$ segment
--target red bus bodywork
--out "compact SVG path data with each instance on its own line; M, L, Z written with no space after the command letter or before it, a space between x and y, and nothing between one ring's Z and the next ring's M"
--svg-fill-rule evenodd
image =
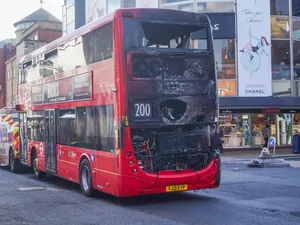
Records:
M25 135L27 139L26 155L22 163L33 167L33 157L38 158L38 173L45 172L80 184L80 164L83 159L87 159L91 168L92 185L94 189L119 197L161 193L172 191L178 191L195 190L218 187L220 183L220 159L218 154L212 154L208 163L203 168L196 170L190 168L173 170L167 169L156 172L147 172L139 166L133 147L131 132L131 120L128 99L128 71L130 71L130 60L125 60L126 56L123 37L125 32L122 21L124 16L143 17L150 20L149 15L159 18L164 18L166 13L170 12L177 15L179 20L182 15L195 15L189 13L176 11L157 9L121 9L85 26L68 35L57 40L45 46L26 56L21 60L21 64L57 49L67 48L70 41L75 40L79 42L82 36L111 22L113 23L113 53L112 58L66 70L44 78L38 79L27 77L27 81L19 84L19 107L25 107L19 114L25 113L28 118L29 112L42 111L52 109L56 110L108 105L113 105L114 115L114 138L115 148L108 151L94 150L73 146L68 146L60 144L55 144L55 158L53 170L47 170L47 147L44 141L32 140ZM58 92L64 91L71 83L67 79L86 74L90 77L92 86L91 90L92 96L88 99L74 101L74 100L44 104L44 103L33 104L34 100L32 93L33 88L53 82L60 82ZM82 57L81 53L74 53L68 56L67 60L78 57ZM56 139L60 138L56 129Z

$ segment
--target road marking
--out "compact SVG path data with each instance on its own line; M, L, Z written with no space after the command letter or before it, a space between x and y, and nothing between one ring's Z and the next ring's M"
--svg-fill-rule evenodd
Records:
M62 189L52 188L46 188L46 190L55 191L62 191Z
M19 188L19 190L24 191L38 190L44 190L44 188L42 187L21 187L23 188Z

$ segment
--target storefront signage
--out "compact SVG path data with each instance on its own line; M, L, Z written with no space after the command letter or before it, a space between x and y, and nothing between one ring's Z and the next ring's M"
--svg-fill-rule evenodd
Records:
M271 57L271 44L270 46L271 38L270 15L270 0L237 0L237 8L238 52L239 96L243 96L248 97L252 96L260 97L272 95L272 88Z
M235 37L235 14L233 13L208 13L206 14L209 18L211 23L211 28L213 32L213 38L216 39L234 39ZM193 34L193 38L200 39L204 39L207 37L202 33L204 32L198 31L200 32L196 32Z
M265 114L276 114L280 113L280 109L278 108L279 109L275 108L272 108L268 109L262 109L262 113Z
M206 15L208 16L211 22L212 29L213 31L213 35L214 39L234 39L235 37L235 14L233 13L207 13Z
M32 105L44 104L48 104L71 101L92 99L92 92L91 73L86 73L88 74L84 74L72 77L67 78L52 82L32 87Z
M236 109L220 109L220 113L228 114L235 113L244 113L265 114L279 114L300 113L300 109L266 109L254 108L246 109L238 108Z

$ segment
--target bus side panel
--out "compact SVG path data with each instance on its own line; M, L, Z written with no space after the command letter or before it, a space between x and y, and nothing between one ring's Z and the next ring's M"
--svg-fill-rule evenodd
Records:
M38 169L45 172L46 170L45 153L45 144L43 142L33 141L28 141L28 164L30 167L32 163L30 162L32 161L31 156L32 151L35 149L36 153L38 157Z
M92 168L96 173L96 188L103 192L115 195L117 182L116 163L116 153L110 152L104 152L96 151L95 160L95 162L92 161Z
M56 149L57 159L57 174L58 176L73 182L78 183L79 183L79 167L81 155L84 153L84 150L77 148L71 147L69 146L57 145Z

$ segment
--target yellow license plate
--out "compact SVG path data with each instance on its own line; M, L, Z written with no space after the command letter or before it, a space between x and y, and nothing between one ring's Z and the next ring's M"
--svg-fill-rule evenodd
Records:
M188 190L188 185L186 184L182 184L184 185L178 185L166 186L166 192L170 192L183 191Z

